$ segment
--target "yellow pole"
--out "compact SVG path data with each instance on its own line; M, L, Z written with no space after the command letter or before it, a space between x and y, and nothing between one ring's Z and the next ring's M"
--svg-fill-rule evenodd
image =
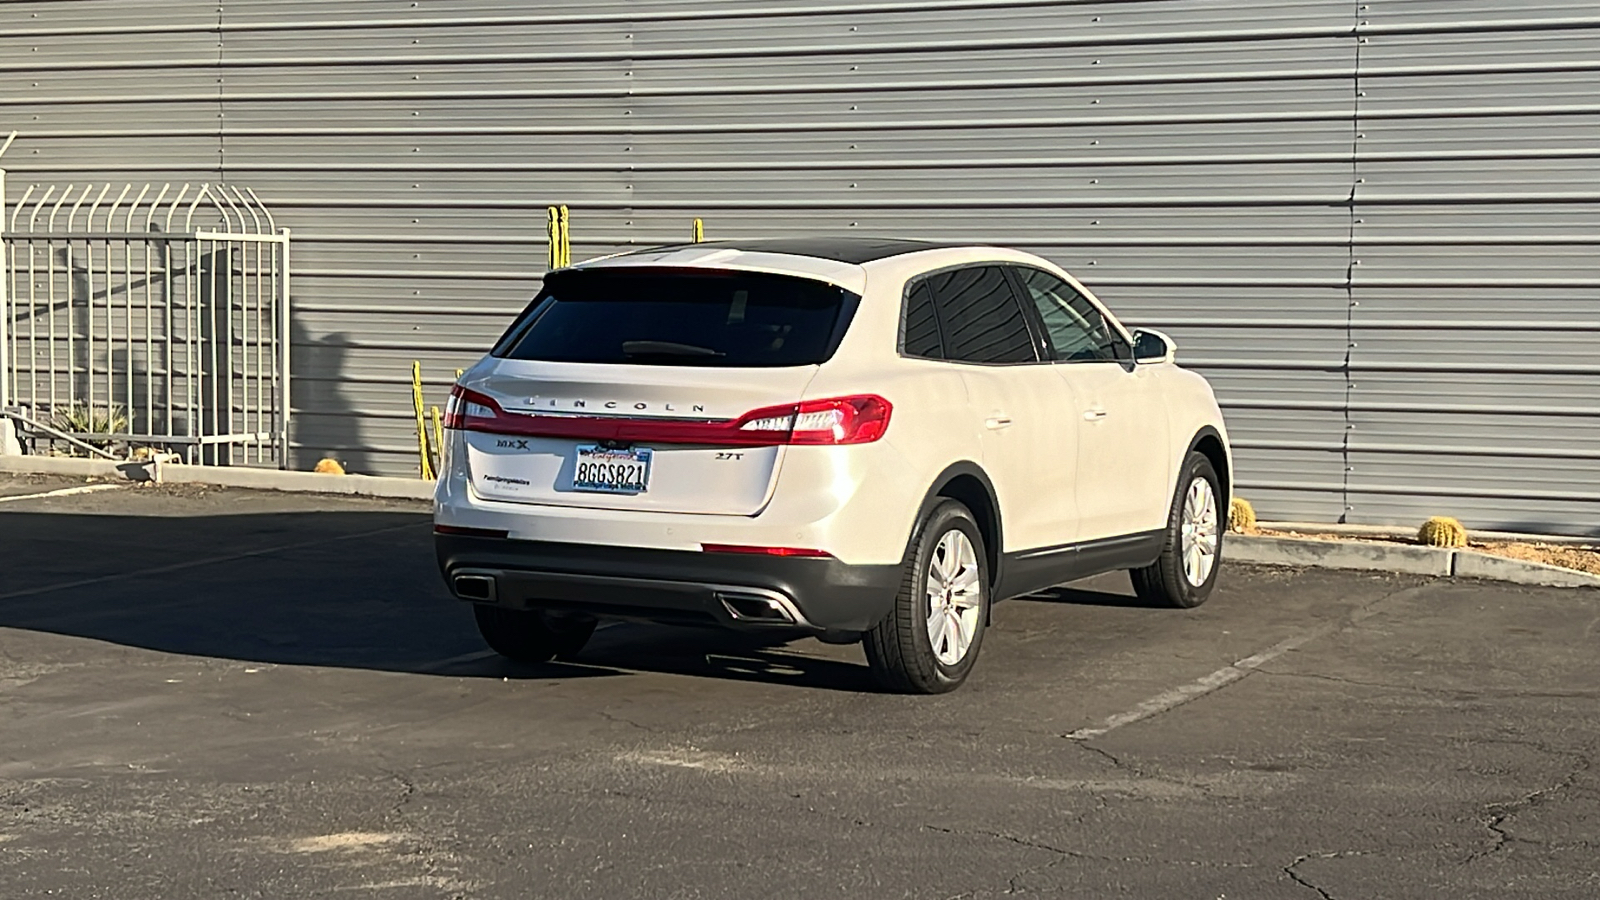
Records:
M413 400L419 445L420 471L421 478L425 480L434 480L434 475L431 464L428 434L425 422L425 410L422 390L420 361L413 361L412 376Z
M561 255L560 262L562 267L571 266L569 215L569 211L567 205L560 205L559 210L559 222Z
M557 207L551 205L547 210L547 239L548 243L547 268L552 270L560 267L560 232L558 220L559 213Z
M692 232L692 242L699 243L705 240L703 219L697 217L693 219Z
M445 438L442 426L442 417L439 407L435 406L430 408L435 440L435 447L439 471L435 474L442 476L444 474L442 470L444 462Z

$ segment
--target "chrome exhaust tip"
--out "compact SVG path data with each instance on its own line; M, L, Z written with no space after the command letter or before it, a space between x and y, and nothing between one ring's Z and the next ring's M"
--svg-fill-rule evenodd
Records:
M762 594L751 592L722 591L717 593L717 597L734 620L742 622L765 624L795 624L796 620L785 604L776 598Z
M458 598L469 601L491 603L497 600L496 584L494 578L484 575L458 575L453 578L452 583L454 591Z

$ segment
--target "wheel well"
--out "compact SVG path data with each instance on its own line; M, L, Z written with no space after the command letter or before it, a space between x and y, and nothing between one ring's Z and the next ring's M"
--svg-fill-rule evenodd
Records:
M966 506L976 520L984 542L991 584L998 583L1001 539L999 523L991 496L982 481L970 474L961 474L953 478L939 489L937 496L957 500Z
M1203 454L1211 463L1221 482L1221 493L1223 497L1232 497L1232 491L1231 474L1228 470L1228 460L1226 452L1220 440L1216 435L1208 433L1201 436L1194 446L1194 450Z

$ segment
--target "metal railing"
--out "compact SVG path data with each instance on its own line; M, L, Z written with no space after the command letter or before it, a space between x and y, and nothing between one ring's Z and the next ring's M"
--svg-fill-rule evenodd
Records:
M286 466L288 457L289 383L289 228L280 228L253 191L225 185L30 186L8 211L4 170L0 170L0 363L0 408L36 443L82 445L171 451L196 464Z

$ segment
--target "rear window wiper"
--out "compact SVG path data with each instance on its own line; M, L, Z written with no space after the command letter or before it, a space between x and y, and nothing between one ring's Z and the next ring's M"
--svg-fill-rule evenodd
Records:
M621 343L622 353L627 356L672 356L705 358L727 356L724 352L706 347L673 342L646 340L632 340Z

